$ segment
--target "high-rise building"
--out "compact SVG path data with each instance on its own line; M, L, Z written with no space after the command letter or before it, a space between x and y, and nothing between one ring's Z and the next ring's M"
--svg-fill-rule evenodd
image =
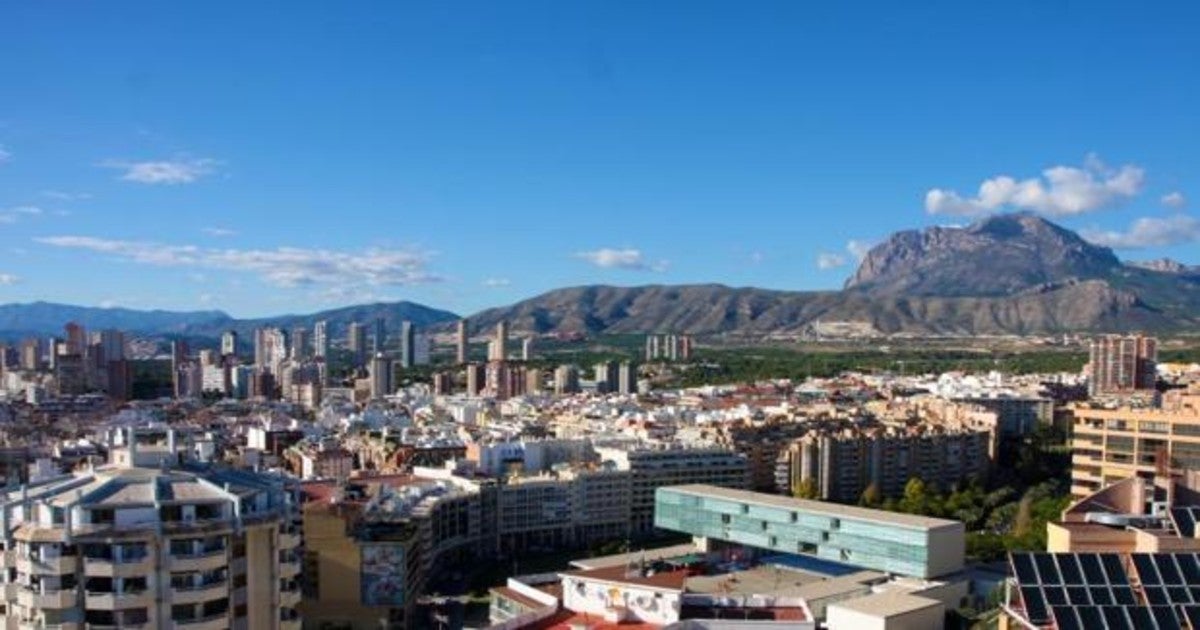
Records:
M237 354L237 346L238 336L236 331L230 330L222 334L221 343L221 352L222 356L233 356Z
M302 327L296 327L292 330L291 337L291 341L290 356L293 360L302 361L310 357L309 334L307 329Z
M381 317L376 317L373 323L372 348L372 353L377 354L385 351L387 341L385 320Z
M111 329L101 330L98 334L98 343L102 362L117 361L125 359L125 338L124 333L119 330Z
M287 359L287 348L286 337L282 330L275 328L261 328L255 330L254 336L255 354L255 364L261 371L268 371L274 374L278 373L282 364Z
M499 321L496 326L496 330L491 352L490 361L503 361L507 359L507 340L509 332L508 321Z
M1155 386L1157 353L1157 342L1156 338L1140 335L1105 335L1091 341L1089 366L1090 370L1089 393L1093 396L1109 394L1131 393L1137 390L1153 390Z
M449 372L444 371L434 372L432 379L432 388L434 395L441 396L451 394L453 387L453 375Z
M597 393L611 393L617 391L619 378L619 367L616 361L597 362L593 367L595 385Z
M411 321L406 320L401 322L400 357L401 368L410 369L415 365L416 341L414 327Z
M456 362L459 364L466 364L468 355L469 324L467 319L460 319L457 326L456 345Z
M523 338L522 343L522 361L529 362L532 358L534 341L532 336Z
M66 336L65 340L66 346L66 354L77 355L83 356L86 353L87 339L86 331L83 326L75 322L70 322L64 326Z
M480 395L485 384L485 365L477 363L470 363L466 365L466 393L471 396L476 396Z
M327 357L329 348L328 325L326 321L321 320L314 323L313 340L313 352L315 357L319 359L324 359Z
M365 326L358 322L353 322L349 325L348 332L348 349L352 354L354 366L359 367L365 365L367 357L367 336Z
M249 630L298 630L301 622L295 608L302 597L298 578L302 562L296 486L282 478L241 471L175 467L173 463L186 452L170 434L167 445L140 444L137 439L111 449L113 463L63 476L36 486L38 505L61 505L62 518L43 518L34 510L20 508L35 494L27 489L4 493L0 527L14 558L6 610L0 615L10 627L25 625L47 627L245 628ZM154 508L165 487L171 489L171 499Z
M186 380L181 380L181 378L186 376L183 369L187 362L188 354L188 348L186 342L182 340L175 340L171 342L171 362L173 394L177 398L186 396L186 392L188 384Z
M578 370L572 365L560 365L555 371L555 394L560 395L576 393L580 391Z
M636 364L631 362L626 361L621 363L618 368L617 384L616 389L617 393L624 395L629 395L637 392L637 383L638 369Z
M375 399L381 398L393 394L395 390L393 382L393 366L392 361L384 356L383 353L378 353L371 359L369 370L371 387L370 388L371 397Z
M40 343L38 339L23 339L20 348L19 364L22 370L33 371L39 369L41 362Z
M543 380L544 376L541 370L533 367L527 367L525 370L525 393L530 394L540 394L543 390Z

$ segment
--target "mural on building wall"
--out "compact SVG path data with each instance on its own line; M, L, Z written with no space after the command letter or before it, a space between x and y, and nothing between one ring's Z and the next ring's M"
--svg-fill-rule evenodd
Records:
M391 543L374 543L362 545L361 577L362 593L361 598L364 605L373 606L404 606L405 584L405 551L403 545Z

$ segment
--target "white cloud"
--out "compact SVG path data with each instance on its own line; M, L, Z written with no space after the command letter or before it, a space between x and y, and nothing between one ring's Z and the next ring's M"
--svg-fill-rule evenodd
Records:
M272 249L255 249L207 248L190 245L172 245L150 242L114 240L83 236L54 236L34 239L41 243L57 247L85 250L108 255L120 260L143 264L254 273L269 284L282 287L292 287L312 285L385 286L401 286L441 281L439 277L426 270L430 254L411 250L389 249L369 249L357 254L332 250L283 247Z
M760 251L752 251L749 256L749 261L753 264L757 265L762 263L766 258L765 254Z
M1135 249L1158 246L1165 246L1200 241L1200 220L1185 214L1177 214L1167 218L1151 217L1142 217L1133 222L1127 231L1106 231L1093 228L1079 231L1081 235L1090 242L1117 249Z
M1160 201L1164 205L1170 208L1178 210L1184 208L1187 204L1187 200L1181 191L1174 191L1161 197Z
M74 193L65 191L53 190L44 190L41 194L48 198L60 201L74 201L91 199L92 195L88 193Z
M17 206L0 211L0 224L10 224L15 223L25 217L38 216L45 213L41 208L34 206Z
M6 286L15 284L21 281L19 277L11 274L5 273L0 273L0 286Z
M484 287L495 288L507 287L511 285L511 281L507 278L487 278L482 283Z
M236 231L231 229L220 227L204 227L201 231L209 236L220 237L228 237L237 235Z
M666 260L652 263L646 259L640 250L632 248L619 249L611 248L602 248L595 250L575 253L575 257L583 259L598 267L661 272L666 270L669 264Z
M936 188L929 190L925 197L925 207L928 213L967 216L981 216L1008 209L1032 210L1050 216L1078 215L1109 206L1139 194L1144 181L1144 169L1128 163L1116 169L1109 168L1093 155L1088 155L1083 167L1056 166L1043 170L1041 178L1018 180L1004 174L987 180L981 184L975 197L964 198L954 191Z
M846 265L848 261L845 255L825 252L820 252L817 257L817 267L822 270L826 270L841 267Z
M175 185L192 183L213 172L219 164L216 160L205 158L181 158L168 160L133 162L118 160L109 160L101 163L100 166L124 171L120 180L155 185Z
M3 145L0 145L0 165L7 162L12 158L12 154L6 150Z
M846 246L846 249L856 260L861 261L866 258L867 255L872 247L872 244L866 241L860 240L849 240Z

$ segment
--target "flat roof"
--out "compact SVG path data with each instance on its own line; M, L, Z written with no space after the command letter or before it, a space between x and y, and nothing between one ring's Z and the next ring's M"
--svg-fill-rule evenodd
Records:
M854 598L831 604L827 608L837 607L878 617L891 617L936 606L943 606L942 602L930 598L913 595L901 591L893 590L858 598Z
M795 498L701 484L688 484L690 485L667 486L662 489L700 496L708 496L746 503L750 503L789 510L816 513L833 517L875 522L886 525L920 529L965 528L962 522L957 521L839 504L828 502Z
M687 543L654 549L638 550L630 552L592 558L587 558L572 560L570 564L581 569L585 570L616 566L626 566L632 563L636 564L642 560L650 562L694 554L697 550L693 543Z

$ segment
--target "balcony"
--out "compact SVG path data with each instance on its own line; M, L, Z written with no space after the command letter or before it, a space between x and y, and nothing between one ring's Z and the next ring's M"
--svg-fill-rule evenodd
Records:
M84 558L84 575L91 577L135 577L151 573L153 569L149 555L143 555L136 558L128 558L117 560L98 558Z
M17 555L15 550L7 550L0 553L0 569L5 569L12 568L16 566Z
M24 588L18 588L16 601L19 605L27 609L63 609L72 608L77 605L76 591L72 589L42 592Z
M301 568L299 562L294 561L292 562L285 562L280 564L279 573L279 577L282 579L294 579L300 574Z
M301 630L302 626L302 621L298 616L293 619L281 619L279 625L280 630Z
M282 549L292 549L298 547L303 543L300 535L296 533L281 533L279 536L279 547Z
M19 630L81 630L85 624L77 623L47 624L40 621L28 620L20 620L14 625L6 626L9 628L16 628Z
M233 590L231 598L232 605L235 606L243 605L247 603L247 587L243 586Z
M229 596L228 581L222 580L220 581L202 585L181 587L173 585L171 600L171 604L196 604L223 598Z
M59 575L75 572L78 558L74 556L58 556L51 558L33 559L33 558L17 556L15 564L18 572L34 575Z
M294 608L301 602L301 592L299 588L295 588L291 590L284 590L280 592L280 606L284 608Z
M86 592L86 605L87 609L113 611L139 607L147 607L153 605L153 599L148 590L128 591L123 593L109 592Z
M173 620L171 627L180 630L225 630L230 627L230 621L229 612L186 620Z
M172 553L170 562L171 570L178 571L204 572L227 566L228 562L226 549L220 549L183 554Z

